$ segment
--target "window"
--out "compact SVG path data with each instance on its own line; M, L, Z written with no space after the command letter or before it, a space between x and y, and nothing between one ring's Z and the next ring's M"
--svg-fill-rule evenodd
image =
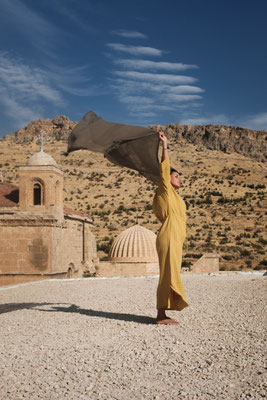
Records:
M36 183L34 184L33 193L33 200L34 200L33 204L36 205L41 205L42 203L42 185L40 183Z

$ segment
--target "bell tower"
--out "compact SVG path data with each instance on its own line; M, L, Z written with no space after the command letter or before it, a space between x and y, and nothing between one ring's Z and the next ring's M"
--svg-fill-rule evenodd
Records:
M28 211L32 213L38 213L42 212L55 214L56 219L63 219L63 171L58 166L55 160L48 154L43 151L43 144L40 151L29 158L27 165L19 168L19 207L21 211Z

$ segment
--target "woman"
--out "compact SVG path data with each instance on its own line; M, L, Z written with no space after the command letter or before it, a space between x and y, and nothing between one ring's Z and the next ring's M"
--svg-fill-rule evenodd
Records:
M155 195L153 202L153 211L162 224L161 228L158 234L156 243L159 260L160 270L160 274L157 292L157 308L158 312L156 320L156 324L179 324L179 322L166 316L165 310L176 310L180 311L188 305L185 295L184 289L180 274L182 258L182 248L186 235L186 207L184 202L176 191L180 186L180 177L178 172L170 168L170 164L167 147L167 138L163 132L159 132L159 139L163 146L161 163L160 164L160 183Z

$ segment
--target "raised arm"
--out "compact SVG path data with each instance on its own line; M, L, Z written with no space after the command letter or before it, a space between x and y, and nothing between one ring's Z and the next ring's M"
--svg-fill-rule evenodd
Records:
M162 146L162 155L161 162L162 162L166 159L168 158L168 154L167 145L168 141L166 136L165 135L161 130L158 134L159 138L160 142L161 140Z

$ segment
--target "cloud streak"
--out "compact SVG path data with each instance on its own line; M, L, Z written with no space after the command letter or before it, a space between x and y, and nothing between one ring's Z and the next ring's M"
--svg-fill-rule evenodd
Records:
M197 65L165 61L155 61L148 58L151 56L159 57L168 52L159 49L118 43L108 43L107 46L113 51L109 56L113 65L121 67L111 71L112 76L109 80L109 87L113 90L120 103L125 105L130 115L140 119L148 118L153 124L152 118L157 116L159 118L160 113L176 113L176 119L178 113L191 107L191 112L199 106L199 102L202 98L203 89L195 85L198 79L195 77L179 73L183 71L199 69ZM119 53L128 53L132 57L121 57Z
M21 59L12 57L7 53L0 53L0 102L4 114L21 125L24 125L34 119L42 118L48 111L55 108L57 109L67 106L65 93L75 96L93 96L102 94L101 90L94 85L90 85L88 74L86 67L63 68L50 64L46 69L25 64Z
M147 36L144 34L140 32L129 30L125 30L121 29L119 30L115 30L111 32L111 34L119 36L124 38L137 39L147 39Z
M29 7L22 0L12 0L12 3L8 0L1 0L1 16L0 21L2 25L8 25L8 29L12 29L12 34L19 35L20 39L25 41L29 45L40 53L52 57L54 49L58 46L65 46L65 42L70 35L68 31L63 31L56 25L51 23L45 18Z
M113 50L130 54L136 56L145 56L143 55L150 56L161 56L163 52L160 50L155 48L142 46L125 45L120 43L107 43L106 46Z
M161 83L174 84L182 84L193 83L197 81L197 79L189 76L178 75L164 74L143 73L135 71L114 71L114 74L122 77L127 78L138 80L142 80L150 82L153 82L161 84Z
M259 130L267 130L267 111L262 113L258 113L253 115L253 114L247 117L228 116L224 114L207 115L200 117L191 113L191 117L182 118L180 121L181 124L188 125L207 125L212 124L217 125L238 126L250 129Z
M60 93L48 82L45 72L39 68L32 68L27 65L23 64L17 60L9 58L7 54L0 54L0 79L3 87L6 87L10 91L25 98L27 97L34 100L38 97L48 101L57 102L61 102L62 100Z
M230 125L230 121L228 117L222 114L215 114L217 115L213 115L201 117L198 116L192 117L183 118L178 122L184 125L207 125L211 124L218 125Z
M243 126L250 128L250 129L263 130L267 131L267 112L262 112L264 113L259 113L252 115L249 116L245 118L240 119L239 122L240 125Z
M166 62L158 62L149 60L139 59L115 59L114 64L120 65L123 67L132 69L137 70L148 70L146 69L155 70L176 71L184 71L188 69L197 69L198 67L197 65L189 64L178 63Z
M34 68L22 63L21 60L11 58L5 53L0 53L0 102L2 105L5 115L12 118L12 120L22 125L24 125L30 121L39 117L45 104L64 104L63 99L59 91L50 83L44 71L39 68Z
M119 87L122 91L124 90L128 92L129 90L133 93L137 93L145 91L150 91L158 93L163 92L167 92L179 94L205 93L205 90L199 87L191 85L181 85L161 84L157 83L157 86L152 82L147 82L123 79L124 78L118 78L116 79L111 79L111 86L118 89Z

